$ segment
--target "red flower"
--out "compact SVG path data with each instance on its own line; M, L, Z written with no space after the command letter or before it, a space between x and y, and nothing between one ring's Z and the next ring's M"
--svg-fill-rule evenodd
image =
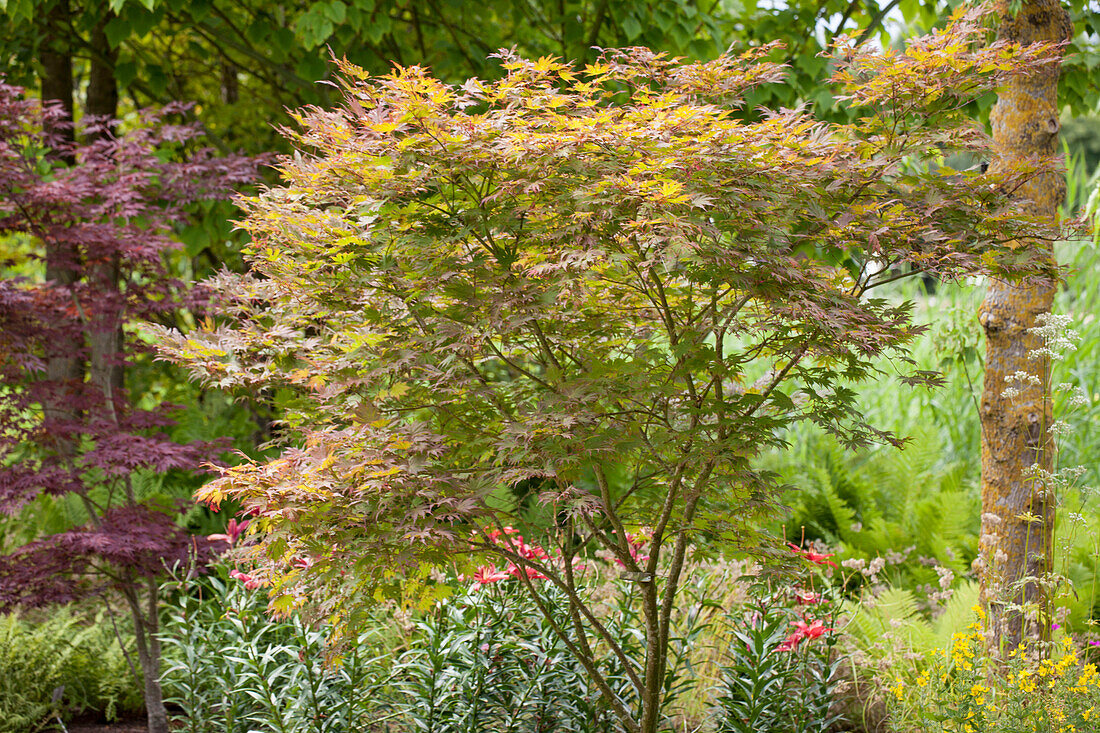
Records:
M827 558L834 556L835 553L825 554L814 552L811 550L804 550L800 548L792 543L787 544L793 552L801 556L808 561L818 565L828 565L836 567L836 563L828 560Z
M253 590L262 586L263 582L236 569L229 572L229 577L242 581L247 590Z
M525 567L521 568L510 561L505 571L514 577L519 578L521 573L525 572L528 579L532 580L537 579L543 579L547 577L536 569L531 567Z
M537 545L527 545L524 541L522 537L518 537L515 543L517 552L525 558L531 560L543 560L549 557L544 549Z
M649 538L639 535L632 534L628 532L625 536L628 542L628 547L631 558L637 563L645 562L649 559L649 555L640 555L641 548L645 546L649 540ZM620 566L626 568L625 564L617 557L612 559Z
M804 639L817 639L827 632L834 630L829 627L824 627L824 622L819 619L808 624L803 621L798 621L793 624Z
M250 523L247 519L239 523L236 519L229 519L225 534L213 534L206 536L209 541L224 541L233 546Z
M532 561L542 561L549 560L550 556L545 549L536 544L528 544L518 530L508 526L499 530L495 529L487 531L486 534L490 541L502 548L502 553L506 555L514 554L525 560ZM525 572L527 579L541 579L547 576L533 568L526 566L522 569L514 561L509 561L505 570L501 571L491 566L481 567L473 579L480 584L499 581L510 576L518 578Z
M487 532L487 536L491 541L496 542L501 536L506 534L509 535L517 533L519 531L509 526L507 526L500 530L494 529Z
M493 566L482 566L473 574L473 580L479 585L484 585L506 579L510 576L508 573L499 570Z
M821 619L812 621L808 624L803 621L794 622L795 631L788 635L785 640L776 647L777 651L793 651L803 639L816 639L833 629L828 627L824 627L824 623Z
M796 632L791 634L782 642L776 647L776 651L793 651L801 641L803 637L800 633Z

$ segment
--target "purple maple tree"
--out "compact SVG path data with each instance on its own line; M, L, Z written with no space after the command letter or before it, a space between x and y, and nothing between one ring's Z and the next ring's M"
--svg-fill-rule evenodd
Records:
M175 407L127 393L126 368L136 355L146 350L138 323L161 319L182 307L201 312L204 293L171 275L164 255L178 245L172 234L188 217L189 205L204 199L227 198L236 186L254 179L258 161L241 156L217 157L196 145L196 129L168 122L181 108L142 112L124 131L119 123L93 119L79 130L83 142L74 142L62 106L31 101L19 87L0 84L0 237L20 244L0 267L9 273L0 285L0 512L13 516L40 495L77 495L86 521L63 532L39 538L0 557L0 611L60 603L105 593L125 600L133 620L151 733L169 730L159 684L158 579L171 565L210 555L210 541L192 536L179 523L179 507L162 500L144 498L134 485L134 473L192 469L217 453L216 443L176 443L167 436Z

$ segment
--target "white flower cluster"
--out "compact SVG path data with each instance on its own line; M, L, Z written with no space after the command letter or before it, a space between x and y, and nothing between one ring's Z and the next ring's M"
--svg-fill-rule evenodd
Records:
M1013 399L1018 396L1024 391L1022 386L1041 386L1042 383L1038 376L1022 371L1017 371L1012 374L1007 376L1005 381L1011 385L1016 385L1007 387L1001 392L1001 397L1005 399Z
M1036 318L1037 326L1028 329L1029 333L1039 336L1043 342L1044 346L1029 352L1028 356L1033 359L1046 358L1056 358L1059 354L1076 350L1076 342L1081 338L1077 332L1069 328L1072 321L1071 316L1048 313L1041 313Z
M1061 392L1065 392L1069 393L1068 405L1071 407L1076 407L1088 405L1089 401L1087 395L1082 389L1071 383L1060 383L1056 389Z

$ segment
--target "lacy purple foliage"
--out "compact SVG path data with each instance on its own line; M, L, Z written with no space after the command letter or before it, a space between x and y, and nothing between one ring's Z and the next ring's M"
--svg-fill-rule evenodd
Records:
M24 546L7 556L0 556L0 608L10 608L17 605L32 607L69 602L95 593L104 586L105 570L116 581L127 582L160 574L175 562L187 562L194 553L201 561L209 556L212 544L204 538L190 535L176 523L176 508L139 504L109 509L93 523L47 537Z
M207 541L189 536L176 522L178 508L138 501L128 482L133 472L196 468L222 447L216 443L175 443L166 435L173 404L140 410L131 395L95 374L125 368L134 355L148 349L128 325L185 308L201 312L207 295L168 273L164 254L177 246L174 229L188 220L190 203L230 197L235 187L253 180L259 161L241 156L218 157L195 144L196 128L168 122L186 109L182 104L142 113L123 133L117 123L95 119L78 130L85 143L66 140L62 108L29 99L19 87L0 84L0 236L28 250L31 264L45 265L46 277L7 277L0 284L0 513L13 515L40 495L77 494L91 519L86 525L40 539L0 558L0 608L66 601L97 591L106 582L124 583L159 573L165 564L210 551ZM20 263L0 259L0 268L9 269Z

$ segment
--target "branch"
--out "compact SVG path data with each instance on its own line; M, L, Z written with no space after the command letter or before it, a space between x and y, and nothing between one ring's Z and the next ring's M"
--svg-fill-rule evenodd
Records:
M640 692L644 688L633 667L633 663L607 629L592 612L576 592L567 585L556 571L549 566L532 560L516 552L508 534L503 534L503 528L498 526L504 538L508 538L509 546L503 546L487 540L483 541L468 540L471 547L489 552L494 552L501 555L519 567L529 567L543 575L556 586L560 588L572 602L576 603L578 609L597 632L615 655L623 664L628 676ZM530 585L530 581L525 572L518 576L526 583L533 596L537 597Z

